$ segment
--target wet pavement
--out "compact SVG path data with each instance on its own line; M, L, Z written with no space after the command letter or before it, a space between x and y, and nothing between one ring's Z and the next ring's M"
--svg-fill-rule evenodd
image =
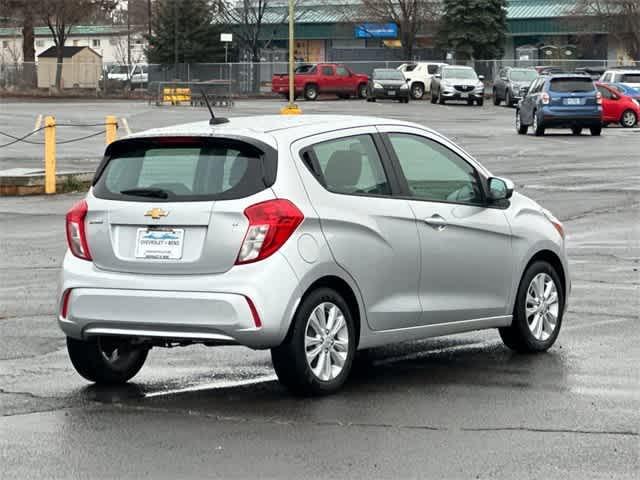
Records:
M305 112L360 113L404 118L429 125L454 138L496 174L514 179L517 189L549 208L564 222L567 232L574 290L557 345L544 355L515 355L503 346L496 331L478 332L385 347L360 356L351 379L341 393L322 399L293 398L275 380L268 353L233 347L210 349L199 347L152 350L144 368L131 384L118 388L92 386L76 375L66 356L63 337L55 324L56 282L65 245L63 227L65 212L80 195L0 199L0 478L508 478L635 478L640 470L640 191L640 132L607 128L601 138L566 135L561 131L542 138L515 135L512 109L492 107L438 106L423 102L399 104L327 101L301 104ZM68 121L102 117L108 113L128 116L133 129L206 118L203 109L150 107L143 103L97 102L0 104L0 125L8 117L16 118L15 131L32 123L30 115L45 109ZM61 153L60 163L94 167L102 149L100 138ZM0 169L40 161L34 146L7 152L0 149ZM231 114L277 112L278 102L240 102Z

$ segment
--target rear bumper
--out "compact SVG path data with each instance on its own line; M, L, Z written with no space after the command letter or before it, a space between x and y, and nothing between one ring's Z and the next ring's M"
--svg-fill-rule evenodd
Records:
M103 271L98 269L92 264L67 254L64 261L60 293L70 290L66 317L58 316L59 326L67 336L83 339L98 335L115 335L156 339L183 340L216 344L237 344L255 348L268 348L279 345L284 338L300 298L297 278L289 264L280 253L260 262L236 267L223 274L201 275L145 275ZM259 321L254 318L251 303L255 308Z
M551 107L545 107L542 111L542 121L545 127L568 128L576 126L581 127L594 127L601 126L602 122L602 112L601 108L581 112L579 111L564 111L560 109Z

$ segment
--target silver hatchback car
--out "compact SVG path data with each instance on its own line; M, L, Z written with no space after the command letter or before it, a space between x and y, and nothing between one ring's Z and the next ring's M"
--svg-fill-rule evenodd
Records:
M497 327L506 346L521 352L545 352L557 339L570 290L563 226L549 211L514 191L512 182L495 177L450 140L422 126L400 121L365 117L311 116L271 116L236 118L224 123L204 122L148 131L116 141L108 147L86 198L67 212L66 227L69 248L62 269L58 323L67 337L68 354L76 370L90 382L125 383L141 369L150 348L198 343L210 346L238 345L271 350L275 370L281 382L299 394L323 394L339 390L348 376L356 351L390 343Z

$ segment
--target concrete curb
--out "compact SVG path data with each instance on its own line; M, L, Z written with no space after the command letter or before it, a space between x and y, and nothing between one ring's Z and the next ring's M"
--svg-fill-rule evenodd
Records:
M0 196L15 196L36 195L45 193L45 173L43 169L14 168L0 171ZM83 189L89 186L95 173L91 171L76 172L78 171L63 171L56 174L56 191L59 193L64 193L68 191L70 187L77 189Z

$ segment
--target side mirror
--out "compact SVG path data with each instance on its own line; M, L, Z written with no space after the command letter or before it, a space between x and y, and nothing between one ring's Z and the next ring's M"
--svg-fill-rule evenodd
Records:
M510 198L513 194L514 190L514 186L513 182L507 179L496 177L491 177L488 182L489 190L489 198L494 201L505 200Z
M485 76L483 75L479 75L478 78L481 82L482 81L485 79Z
M405 80L407 84L408 83L411 81L410 78L406 78Z

